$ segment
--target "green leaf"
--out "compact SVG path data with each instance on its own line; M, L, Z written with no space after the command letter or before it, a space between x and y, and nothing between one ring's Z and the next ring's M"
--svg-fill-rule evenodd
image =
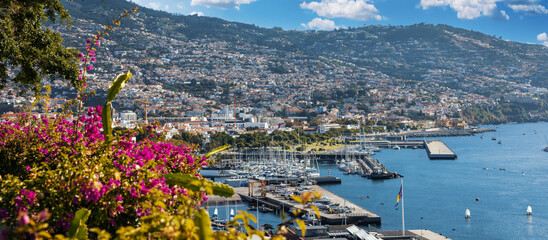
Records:
M216 148L204 155L205 158L208 158L213 155L219 152L220 152L224 151L230 147L230 146L228 143L227 145L221 146L217 148Z
M199 180L199 178L195 176L192 176L188 174L175 173L171 173L169 174L164 174L163 177L167 180L165 180L168 185L176 185L187 188L193 190L195 190L190 188L195 187L196 186L190 186L191 181Z
M213 195L224 197L232 197L235 193L234 189L228 185L220 183L213 182L213 186L212 187L213 191Z
M107 100L103 108L102 115L103 133L107 142L111 142L113 138L112 133L111 115L112 113L111 103L115 98L117 94L118 94L128 81L132 75L129 70L127 73L118 75L112 83L107 93Z
M199 239L213 239L212 234L213 236L213 233L210 222L209 216L206 210L204 209L200 209L199 211L195 213L194 222L195 225L199 228L198 233Z
M111 114L112 110L111 109L111 103L106 103L103 107L102 113L102 117L103 133L107 142L111 142L113 138L112 131L112 127L111 118L112 120Z
M303 239L305 236L306 230L306 226L304 222L305 221L299 220L301 219L296 219L295 222L297 223L301 230L302 236Z
M74 217L71 222L71 224L69 230L69 238L74 239L82 240L84 239L88 239L88 232L87 225L85 224L89 217L91 213L91 211L85 208L81 208L75 213Z
M232 197L235 193L233 188L225 184L215 182L203 179L199 179L198 177L187 174L177 173L171 173L169 174L164 174L163 177L167 180L165 180L168 185L175 185L183 187L193 191L200 191L201 188L205 187L209 187L213 190L212 194L223 197Z
M132 74L128 71L127 73L119 75L116 78L112 83L107 93L107 103L112 102L115 98L116 96L121 90L125 85L130 78L131 78Z

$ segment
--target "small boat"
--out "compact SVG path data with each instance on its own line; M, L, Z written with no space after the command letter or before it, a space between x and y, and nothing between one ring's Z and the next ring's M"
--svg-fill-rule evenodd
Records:
M502 140L500 140L499 139L498 144L502 144Z
M479 137L482 139L484 139L484 136L482 135Z
M494 141L496 140L496 137L493 136L491 139Z
M470 211L469 209L466 209L465 214L465 219L470 219L471 218Z
M532 210L531 206L528 206L526 212L527 215L530 216L532 215Z
M548 146L543 149L544 152L548 152Z
M234 209L230 209L230 218L232 221L235 215Z
M400 150L400 147L397 145L396 145L392 147L394 148L392 149L396 150Z
M218 210L219 209L215 208L213 213L213 217L217 217L218 215Z

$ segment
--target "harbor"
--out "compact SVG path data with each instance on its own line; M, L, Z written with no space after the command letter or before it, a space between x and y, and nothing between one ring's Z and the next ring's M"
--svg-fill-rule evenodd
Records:
M381 218L380 229L359 225L370 233L380 233L383 239L409 239L409 236L419 239L486 239L501 238L515 235L507 229L514 229L530 239L546 234L544 230L536 230L532 233L527 231L527 226L543 229L545 217L541 211L547 208L543 202L535 200L540 190L545 191L546 187L540 183L530 183L530 179L536 179L542 171L527 167L541 159L546 159L546 153L538 150L545 147L544 135L533 133L539 124L507 125L503 134L505 145L497 144L486 137L475 136L443 138L443 142L454 152L458 151L458 161L429 161L427 150L407 148L402 144L401 150L383 150L370 157L378 158L386 168L404 175L406 184L405 203L406 238L401 238L401 217L398 208L394 206L400 185L399 181L372 181L355 174L346 174L338 169L342 159L347 159L343 149L329 154L332 160L319 162L320 176L329 176L340 179L342 183L321 185L323 189L341 197L343 205L345 200L371 212ZM259 200L259 206L264 205L257 214L261 216L261 224L267 223L273 225L280 223L280 218L275 211L291 211L286 209L289 205L285 205L279 209L279 205L255 191L253 197L246 201L239 195L239 209L247 209ZM500 229L499 224L504 227L503 234L482 231L485 228ZM346 149L349 161L353 152L358 149L355 145L349 145ZM505 207L513 217L509 218L492 205ZM412 141L420 146L424 140L393 140L389 142L404 142ZM535 216L526 216L526 210L530 204L535 212ZM269 180L265 186L283 184L284 181ZM470 209L472 217L467 221L464 217L465 209ZM217 205L231 205L237 202L221 200ZM490 214L502 219L495 222L489 220ZM516 152L534 157L514 157ZM242 187L243 195L248 195L248 187ZM436 207L439 202L448 203L443 207ZM345 226L332 224L328 229ZM474 185L481 180L486 186ZM547 167L544 163L541 167L543 173ZM210 208L217 204L210 202ZM499 171L500 167L509 171ZM255 210L247 211L255 215ZM277 194L271 191L268 196ZM520 189L523 185L528 191ZM384 149L389 149L388 143ZM345 219L339 218L340 223ZM260 187L254 183L255 188Z
M290 197L294 192L297 195L305 191L316 191L322 194L322 198L312 203L320 209L321 224L340 225L352 224L365 225L371 224L374 225L381 225L381 217L317 185L303 187L294 187L286 188L282 191L267 191L259 190L259 186L250 190L244 187L234 188L236 193L244 200L251 204L258 203L259 207L266 207L271 209L276 212L291 212L292 209L300 209L306 212L308 216L312 216L314 212L309 206L305 206L292 200Z

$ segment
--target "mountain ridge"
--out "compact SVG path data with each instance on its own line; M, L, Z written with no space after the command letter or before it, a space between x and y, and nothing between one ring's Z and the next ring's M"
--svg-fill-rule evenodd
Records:
M334 58L361 67L372 68L393 77L412 80L425 80L425 76L432 68L451 72L453 63L465 63L464 72L492 77L496 77L494 73L477 69L487 65L501 72L507 80L520 83L526 82L531 79L522 79L524 73L518 70L516 76L511 75L517 70L507 71L508 68L533 67L534 74L525 74L530 78L539 72L534 69L545 69L548 58L548 48L538 45L508 41L478 32L441 24L436 25L422 23L406 26L397 26L371 25L355 28L341 29L330 31L287 31L276 28L263 28L248 24L228 21L213 17L177 15L142 7L137 13L157 20L145 20L140 24L133 18L128 21L124 21L123 26L133 28L157 29L169 36L176 35L189 39L213 39L234 44L242 41L287 52L301 52L311 55ZM120 12L139 5L121 0L105 1L103 5L100 0L89 0L82 2L65 2L66 7L74 18L91 19L101 24L106 24ZM443 74L451 80L461 81L464 77L457 74ZM446 61L450 64L439 64Z

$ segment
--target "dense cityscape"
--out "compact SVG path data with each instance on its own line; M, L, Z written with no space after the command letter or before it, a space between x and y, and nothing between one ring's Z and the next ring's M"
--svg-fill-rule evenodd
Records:
M403 129L441 127L467 127L469 123L478 124L494 122L531 121L546 119L546 88L542 87L542 60L548 58L548 51L538 46L508 42L478 33L449 27L420 24L406 27L374 26L323 33L307 33L322 35L318 41L308 46L308 50L287 51L277 45L293 43L282 37L269 37L264 44L255 43L237 35L228 41L206 35L190 39L181 32L171 30L189 23L173 23L174 19L158 17L153 10L145 9L131 16L127 24L115 29L111 37L106 37L99 49L95 68L89 72L89 90L97 92L97 97L102 97L115 75L130 70L134 76L114 103L117 119L116 126L133 128L137 122L156 121L169 124L163 128L172 133L184 131L208 135L217 132L243 133L252 130L287 130L297 126L309 132L322 132L348 120L352 122L371 120L396 123ZM70 30L61 25L52 26L62 33L67 44L79 49L83 41L104 25L91 19L75 18ZM478 120L468 110L478 105L488 110L503 103L523 105L510 112L521 118L506 117ZM213 21L222 23L222 27L251 35L262 35L267 30L205 17L188 16L198 27L201 21ZM32 102L32 97L18 96L13 84L2 90L0 102L19 110ZM50 106L57 110L72 96L68 82L54 80ZM447 34L452 40L449 46L439 37L430 42L421 41L420 31L430 34ZM93 14L108 16L113 11L98 7L93 9ZM379 38L397 34L401 38L390 42L379 42ZM490 62L497 54L506 57ZM163 28L157 27L167 22L174 24ZM397 72L401 68L407 75ZM527 50L520 53L516 49Z

